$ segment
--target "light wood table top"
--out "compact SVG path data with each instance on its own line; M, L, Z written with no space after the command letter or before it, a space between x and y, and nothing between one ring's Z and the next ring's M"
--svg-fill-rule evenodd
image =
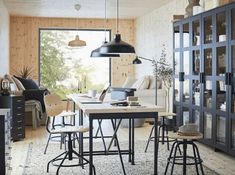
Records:
M88 114L111 113L139 113L158 112L163 112L164 110L164 108L160 106L152 105L134 106L111 106L109 102L99 103L95 103L95 102L91 104L84 102L85 101L84 97L79 97L79 95L75 94L71 94L67 96L67 97L71 99L82 109L84 113ZM88 103L90 99L92 103L92 101L94 99L87 98L86 99L86 100Z
M158 115L160 117L165 117L176 116L176 113L168 112L159 112Z

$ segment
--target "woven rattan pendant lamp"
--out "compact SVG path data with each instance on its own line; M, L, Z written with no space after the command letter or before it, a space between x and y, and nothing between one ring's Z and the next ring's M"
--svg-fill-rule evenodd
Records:
M92 51L90 57L120 57L120 55L118 54L110 54L100 53L100 47ZM106 39L107 22L106 7L106 0L105 1L105 17L104 26L105 30L104 31L105 35L105 39L103 43L103 44L107 44L108 43Z
M86 46L86 41L80 40L80 39L78 34L76 35L74 40L69 41L68 46L73 47L81 47ZM75 4L75 6L74 6L76 11L79 11L81 7L80 4ZM77 19L77 31L78 29L78 17Z
M130 54L135 53L135 51L134 47L127 43L121 40L121 34L119 34L119 0L117 0L117 15L116 24L117 32L113 40L112 41L102 45L100 48L100 52L103 54Z

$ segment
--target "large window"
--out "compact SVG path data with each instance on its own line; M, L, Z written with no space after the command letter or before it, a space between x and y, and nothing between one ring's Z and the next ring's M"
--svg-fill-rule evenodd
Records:
M40 32L40 85L46 87L51 91L64 96L65 94L77 92L86 93L90 89L95 89L101 91L104 86L108 83L110 83L110 58L90 58L91 51L101 46L105 36L105 32L100 30L63 30L45 29L41 29ZM76 35L79 35L80 39L86 41L86 46L78 48L79 47L69 47L68 42L74 39ZM106 31L106 37L108 41L110 37L110 31Z

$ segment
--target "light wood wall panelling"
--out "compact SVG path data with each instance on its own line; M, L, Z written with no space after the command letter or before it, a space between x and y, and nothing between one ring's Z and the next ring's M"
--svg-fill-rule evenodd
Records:
M49 18L31 17L11 16L10 19L10 74L15 74L25 66L31 67L34 71L33 72L33 78L38 80L39 64L39 28L68 28L75 29L79 27L81 29L104 29L104 23L103 19L79 19L78 21L74 18ZM112 82L112 86L121 86L127 76L134 76L134 67L131 63L134 57L135 56L124 55L119 58L112 59L111 68L112 66L111 78ZM124 19L120 20L119 27L119 31L121 34L123 40L135 46L135 41L134 20ZM112 30L112 38L116 31L116 20L110 18L107 22L107 28Z

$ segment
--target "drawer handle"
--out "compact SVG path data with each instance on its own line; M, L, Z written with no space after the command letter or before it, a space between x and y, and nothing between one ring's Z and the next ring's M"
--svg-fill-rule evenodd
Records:
M17 100L17 102L22 102L22 100Z
M16 135L21 136L24 134L20 133Z
M16 115L21 116L23 114L18 114Z
M17 123L22 123L22 120L18 120Z
M22 107L17 107L17 109L22 109Z
M22 129L22 127L18 127L18 130Z

